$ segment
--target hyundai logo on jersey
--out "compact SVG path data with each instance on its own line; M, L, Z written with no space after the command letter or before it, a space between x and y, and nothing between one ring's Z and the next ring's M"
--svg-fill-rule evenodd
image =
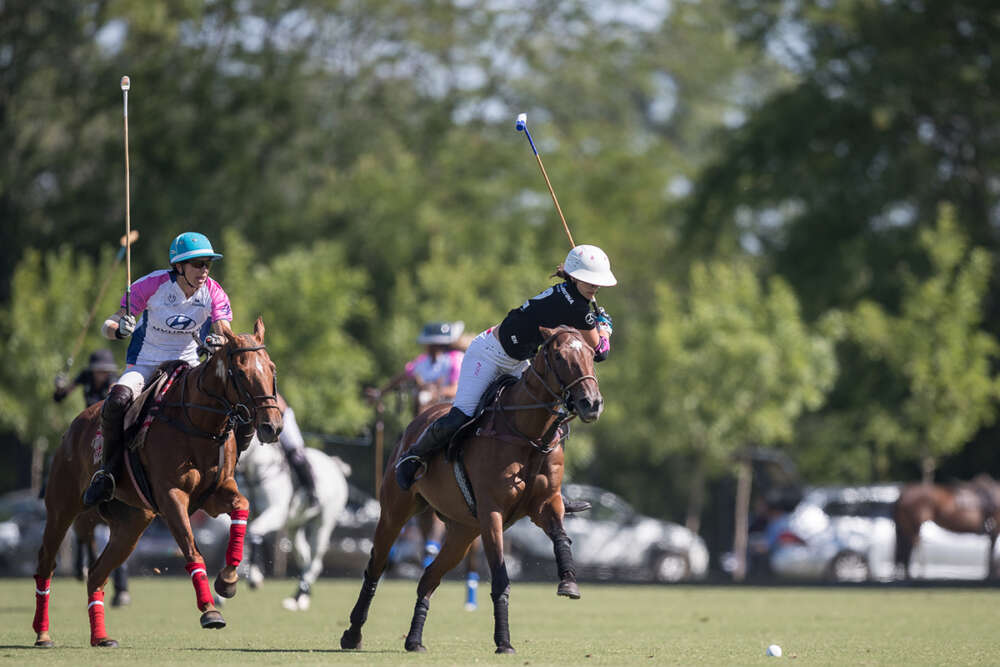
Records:
M182 314L177 314L166 319L166 323L170 328L178 330L186 330L195 326L195 321L191 318Z

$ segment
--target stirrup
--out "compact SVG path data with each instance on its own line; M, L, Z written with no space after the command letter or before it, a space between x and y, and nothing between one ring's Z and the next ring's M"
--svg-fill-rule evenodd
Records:
M411 460L416 460L420 466L415 473L413 478L413 482L417 481L425 475L428 469L428 465L424 458L420 456L411 454L400 459L397 463L394 468L396 471L405 462Z
M116 481L113 474L101 468L96 471L92 477L88 486L83 493L83 499L85 506L90 507L95 506L113 499L116 489ZM87 495L97 481L99 477L110 480L110 497L105 497L106 494L90 503L86 502Z

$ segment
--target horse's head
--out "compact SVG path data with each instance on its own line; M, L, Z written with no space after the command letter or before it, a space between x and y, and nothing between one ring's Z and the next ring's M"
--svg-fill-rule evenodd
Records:
M561 400L568 411L576 415L584 422L592 422L598 419L603 410L603 400L594 371L594 349L587 344L579 330L567 327L560 327L556 329L541 329L546 338L532 363L535 371L539 376L549 393Z
M215 364L214 373L225 386L225 397L232 405L233 416L237 421L254 424L259 439L263 442L274 442L282 430L282 413L277 402L276 369L267 352L263 341L265 330L262 320L258 317L255 323L253 334L237 335L225 330L227 343L213 355L208 364Z

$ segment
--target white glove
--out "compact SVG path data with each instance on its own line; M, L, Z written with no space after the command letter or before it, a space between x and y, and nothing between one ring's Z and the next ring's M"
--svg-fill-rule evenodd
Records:
M130 314L126 314L121 316L115 336L119 339L125 339L132 335L135 329L136 321L134 317Z

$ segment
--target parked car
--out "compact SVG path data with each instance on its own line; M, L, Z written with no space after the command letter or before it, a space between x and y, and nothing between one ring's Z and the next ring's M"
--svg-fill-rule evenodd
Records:
M567 497L589 501L594 507L589 511L565 517L563 525L572 542L572 549L578 577L586 579L674 582L704 578L707 572L709 557L704 541L696 534L681 525L640 515L620 497L609 491L589 485L569 484L562 488ZM542 530L525 518L508 528L504 536L509 574L513 577L557 577L552 542Z
M839 582L890 581L902 575L895 563L895 527L892 517L893 505L899 495L900 485L885 485L816 488L809 490L787 519L787 524L771 549L770 566L773 573L782 578ZM987 555L990 549L989 540L985 535L959 534L944 530L932 522L927 522L921 527L920 537L911 559L911 577L927 579L984 579L987 575ZM994 563L1000 556L1000 548L993 553Z
M46 512L43 500L29 490L22 490L8 493L0 497L0 575L13 576L30 576L35 572L38 554L44 530Z

